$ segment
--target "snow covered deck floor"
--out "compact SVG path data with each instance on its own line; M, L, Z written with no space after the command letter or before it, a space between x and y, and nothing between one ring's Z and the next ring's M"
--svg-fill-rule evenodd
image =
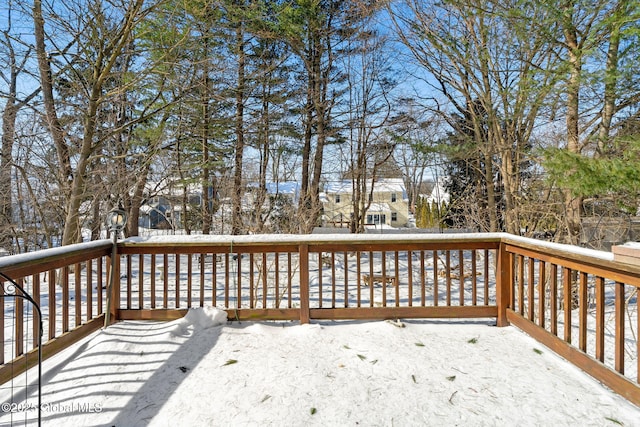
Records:
M216 310L195 309L181 320L170 322L125 321L99 331L43 363L43 425L70 426L285 425L562 425L573 426L640 425L640 409L618 396L513 327L495 328L490 321L450 321L404 320L401 327L388 322L328 322L300 325L295 322L233 323L217 325L220 318ZM1 416L0 425L25 423L24 411ZM24 376L14 379L14 392L24 396ZM9 383L0 390L2 402L10 401ZM29 371L29 381L36 377L35 371ZM34 419L37 413L29 411L27 417Z

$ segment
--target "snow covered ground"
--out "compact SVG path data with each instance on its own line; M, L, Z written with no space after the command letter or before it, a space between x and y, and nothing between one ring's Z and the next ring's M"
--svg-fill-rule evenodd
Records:
M60 426L219 425L493 425L640 426L640 409L613 393L515 328L495 328L490 321L449 321L405 320L400 324L389 322L325 322L299 326L298 322L227 323L223 312L212 308L192 309L185 318L171 322L121 322L98 332L44 362L43 424ZM36 412L28 408L36 402L32 382L36 375L33 370L0 388L3 413L0 425L34 423Z

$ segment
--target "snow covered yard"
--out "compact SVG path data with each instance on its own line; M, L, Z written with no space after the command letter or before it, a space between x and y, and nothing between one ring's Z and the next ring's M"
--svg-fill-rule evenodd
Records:
M217 425L525 425L640 425L640 409L624 400L513 327L495 328L492 321L448 321L404 320L400 325L392 322L324 322L302 325L295 322L227 323L221 310L193 308L185 318L171 322L124 321L96 333L43 363L43 424L60 426ZM1 416L0 425L35 423L36 411L19 411ZM25 397L24 385L37 376L33 370L13 381L14 402ZM11 400L10 382L0 392L2 403ZM34 388L29 388L29 402L35 402Z

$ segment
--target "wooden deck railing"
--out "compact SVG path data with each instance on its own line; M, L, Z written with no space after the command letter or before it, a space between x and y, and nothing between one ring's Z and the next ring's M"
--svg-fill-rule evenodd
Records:
M513 324L640 406L638 322L638 288L640 284L640 267L614 262L611 254L536 241L500 233L452 235L208 236L173 238L131 239L118 243L113 292L110 317L113 321L128 319L170 320L183 316L190 307L213 306L227 310L230 320L297 320L304 323L318 319L470 318L495 318L498 326ZM106 292L112 245L107 240L20 257L0 259L0 270L22 283L42 303L45 313L45 356L101 326L106 308ZM4 299L3 322L15 312L16 343L30 340L20 325L22 308L12 308L10 299ZM17 356L21 363L34 343L5 345L3 362ZM16 360L0 366L0 381L15 373Z
M50 249L37 252L0 258L0 271L12 279L40 305L43 316L42 354L45 359L101 327L104 323L104 310L106 298L106 287L110 264L112 243L109 239L59 248ZM24 303L22 299L7 296L3 293L12 284L0 281L0 350L0 385L37 363L37 346L40 327L39 320L30 304Z
M123 259L123 278L119 295L119 312L113 314L120 319L167 319L182 316L188 307L211 305L226 309L231 319L268 319L308 321L312 319L374 319L408 317L423 318L447 317L451 318L498 317L496 264L500 237L478 239L456 236L438 239L347 236L325 240L312 236L291 236L270 242L258 241L249 237L228 238L204 242L184 241L169 243L159 240L128 242L120 245L119 252Z
M510 297L507 320L634 403L640 406L640 341L637 336L640 331L640 320L638 299L640 286L640 266L617 263L609 253L572 248L562 245L545 244L532 240L510 236L503 239L504 267L510 276L504 280L511 284Z

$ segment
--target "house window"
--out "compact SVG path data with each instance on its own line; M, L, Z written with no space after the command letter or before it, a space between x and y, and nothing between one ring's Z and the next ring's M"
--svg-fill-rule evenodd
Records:
M368 214L367 217L367 224L372 225L386 224L386 215L384 214Z
M341 198L339 194L338 194L336 195L335 196L335 203L338 204L341 202Z
M396 222L397 220L397 214L396 212L392 212L391 215L391 220L392 222Z
M391 193L391 202L394 203L397 201L396 193Z

